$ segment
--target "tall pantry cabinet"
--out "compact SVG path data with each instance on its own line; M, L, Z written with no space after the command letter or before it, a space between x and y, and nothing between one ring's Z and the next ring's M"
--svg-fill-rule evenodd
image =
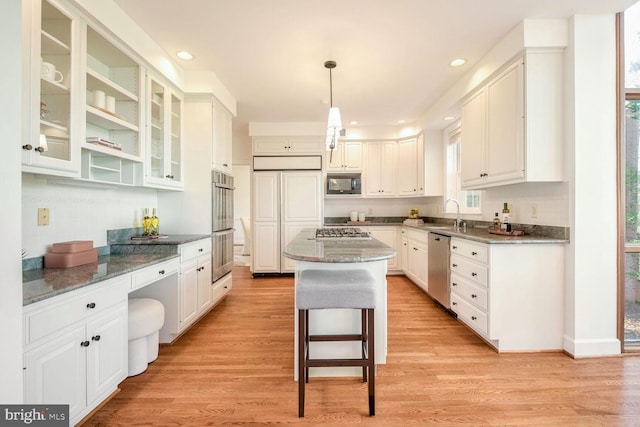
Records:
M282 251L291 240L304 228L316 228L321 226L323 221L322 200L322 171L254 171L253 176L252 233L253 231L252 270L253 274L285 273L294 272L294 262L281 256Z

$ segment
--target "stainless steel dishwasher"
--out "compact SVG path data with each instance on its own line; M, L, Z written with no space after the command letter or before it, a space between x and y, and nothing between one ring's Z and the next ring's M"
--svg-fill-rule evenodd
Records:
M450 271L449 267L450 253L450 237L429 231L428 240L428 291L429 295L447 310L450 310Z

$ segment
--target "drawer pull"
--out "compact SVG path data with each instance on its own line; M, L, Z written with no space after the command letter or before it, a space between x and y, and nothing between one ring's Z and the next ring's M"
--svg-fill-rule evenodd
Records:
M203 248L199 248L198 250L199 252L203 252Z
M477 299L477 295L475 294L471 294L471 298L475 299L476 297Z
M457 267L457 264L453 263L455 264L452 264L452 267L455 267L453 268Z
M83 347L88 347L90 345L90 341L84 341L79 344Z
M93 302L89 303L85 306L90 309L94 309L96 306L97 305Z
M456 282L452 282L452 286L454 286L454 287L458 285Z
M454 305L457 305L457 302L453 301L452 304L452 305L456 306Z
M454 245L453 244L452 249L456 250L458 248L456 247L458 246Z
M99 341L101 337L100 335L95 335L97 336L93 336L91 339L94 341Z
M477 321L477 317L475 316L471 316L471 319L475 321L476 319Z
M226 285L225 284L224 289L228 289L228 286Z
M165 270L163 270L165 269L161 270L158 272L160 275L164 275L165 274Z
M415 247L413 247L414 252L415 251L417 251L419 250Z
M473 272L470 274L474 277L477 276L477 273Z
M440 241L440 238L439 237L435 237L434 240L436 241Z
M471 252L472 256L476 256L477 254L477 252L473 251Z

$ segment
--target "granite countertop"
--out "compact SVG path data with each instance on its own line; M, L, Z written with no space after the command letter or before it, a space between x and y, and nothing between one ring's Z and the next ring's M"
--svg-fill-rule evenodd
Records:
M400 226L413 228L425 231L430 231L449 236L462 238L488 244L561 244L569 242L569 229L564 227L520 224L514 224L514 229L523 229L526 233L522 236L507 236L488 233L488 222L478 221L464 221L470 224L464 232L463 229L457 230L453 227L451 219L425 218L425 223L420 225L403 224L404 217L371 217L364 224L347 223L348 217L327 217L324 222L324 226L329 227L343 226L358 227L393 226Z
M99 257L98 262L70 268L47 268L23 271L23 306L99 282L178 257L178 253L172 254L147 254L125 255L108 255Z
M209 234L169 234L161 238L154 238L132 239L126 237L110 241L111 254L116 253L122 254L127 253L169 253L177 251L177 246L183 244L205 239L212 238Z
M284 250L283 255L288 258L301 261L328 263L350 263L369 262L389 259L397 255L395 250L376 239L364 240L342 239L344 240L315 240L315 228L309 228L301 231L294 240L290 242Z

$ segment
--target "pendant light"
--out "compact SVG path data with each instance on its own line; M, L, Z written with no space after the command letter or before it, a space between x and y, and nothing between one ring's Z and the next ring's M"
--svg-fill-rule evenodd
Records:
M329 69L330 77L330 107L327 126L327 138L326 142L327 148L330 152L330 161L331 163L333 151L336 147L337 142L342 126L339 108L337 107L333 107L332 94L332 75L331 70L337 66L336 61L326 61L324 64L325 68Z

